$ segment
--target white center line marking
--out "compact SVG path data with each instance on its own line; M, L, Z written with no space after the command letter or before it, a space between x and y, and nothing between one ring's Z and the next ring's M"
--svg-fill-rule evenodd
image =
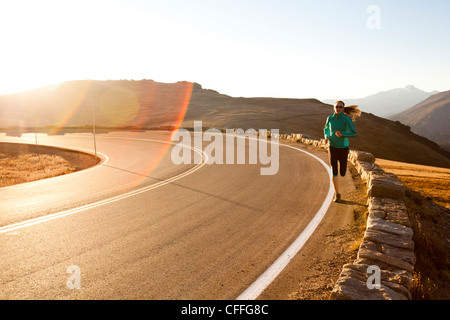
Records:
M55 219L60 218L104 205L108 204L130 197L134 196L165 185L191 174L198 170L206 164L207 156L201 150L188 146L191 148L202 156L202 162L194 167L176 176L140 189L135 190L110 198L72 209L32 219L17 223L2 227L0 227L0 234L6 233L38 224ZM145 139L138 139L142 141L146 141L175 144L173 143L164 141Z

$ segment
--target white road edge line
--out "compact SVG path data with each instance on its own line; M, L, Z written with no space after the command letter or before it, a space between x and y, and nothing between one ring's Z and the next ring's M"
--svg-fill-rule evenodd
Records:
M208 159L206 154L199 150L191 146L187 146L202 156L202 162L194 167L176 176L143 188L135 190L110 198L79 207L48 215L5 226L0 228L0 234L6 233L55 219L81 212L90 209L115 202L126 198L134 196L165 185L189 175L198 170L205 165ZM175 143L163 141L147 139L138 139L142 141L148 141L162 143L167 143L175 145Z
M333 199L334 191L332 184L332 177L328 165L322 160L316 156L304 150L284 144L278 143L276 144L287 147L304 153L314 158L324 166L329 175L329 190L324 202L314 217L307 226L297 238L283 253L256 281L239 296L235 300L255 300L272 282L282 271L300 250L315 230L325 215ZM38 218L32 219L6 226L0 228L0 234L9 232L73 214L117 201L148 191L167 184L179 179L196 171L205 165L207 161L207 155L201 150L188 146L193 150L202 156L202 162L189 170L179 175L152 185L114 197L76 208ZM136 140L175 144L170 142L147 139L119 138L111 137L112 139ZM269 141L271 144L276 142Z
M332 176L328 165L323 160L312 154L304 150L284 144L278 143L279 145L294 149L305 153L311 156L320 162L326 169L329 175L329 182L330 186L325 200L320 208L308 225L296 239L282 254L257 280L240 295L235 300L255 300L272 282L282 271L292 259L301 249L318 226L325 215L332 201L334 194L334 189L332 183Z

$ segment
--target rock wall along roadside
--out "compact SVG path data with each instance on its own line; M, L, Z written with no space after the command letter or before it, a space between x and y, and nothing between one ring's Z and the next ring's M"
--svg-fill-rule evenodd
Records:
M405 197L405 188L396 175L386 172L375 163L375 157L367 152L351 150L348 159L354 166L367 186L368 206L368 218L363 240L359 248L356 260L349 264L345 264L331 294L331 299L336 300L410 300L413 269L416 259L414 252L413 233L404 201ZM318 140L313 140L301 134L292 134L290 135L279 135L279 139L287 140L316 146L325 149L329 149L324 139Z

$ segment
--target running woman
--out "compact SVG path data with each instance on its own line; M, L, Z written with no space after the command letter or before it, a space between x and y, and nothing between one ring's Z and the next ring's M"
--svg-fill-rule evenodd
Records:
M339 188L338 173L343 177L346 175L347 167L347 161L349 150L349 138L354 137L357 135L353 121L356 116L360 116L362 112L358 109L358 106L353 106L345 107L345 103L342 101L336 101L334 105L334 114L327 117L326 123L324 129L325 140L329 145L329 156L333 177L333 182L335 193L334 201L338 203L341 199Z

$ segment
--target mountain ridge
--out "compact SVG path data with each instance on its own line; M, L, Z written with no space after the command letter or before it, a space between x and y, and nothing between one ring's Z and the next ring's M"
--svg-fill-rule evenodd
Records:
M335 99L338 100L343 100L348 105L359 105L362 111L374 114L381 117L388 117L394 114L396 114L408 109L426 99L432 95L439 93L438 91L426 92L417 88L412 85L408 85L403 88L396 88L389 90L376 93L362 98L352 99ZM333 104L335 100L327 99L322 102Z
M210 89L204 89L200 84L184 81L173 83L161 83L146 79L138 81L124 80L78 80L16 94L0 96L0 128L11 127L51 127L50 134L62 133L62 128L81 127L88 129L92 126L94 113L97 127L147 129L155 127L193 127L193 122L197 120L202 121L203 127L220 129L233 128L250 129L279 129L280 133L304 133L315 139L322 138L326 117L334 112L332 106L315 99L269 98L254 98L232 97ZM445 167L450 167L450 153L444 151L437 144L410 131L408 126L364 112L355 124L359 135L351 140L351 148L372 152L376 157L405 162Z
M406 110L390 117L388 119L400 122L411 127L411 131L427 138L439 144L444 148L448 148L450 140L450 90L444 92L438 93L429 97L429 98Z

